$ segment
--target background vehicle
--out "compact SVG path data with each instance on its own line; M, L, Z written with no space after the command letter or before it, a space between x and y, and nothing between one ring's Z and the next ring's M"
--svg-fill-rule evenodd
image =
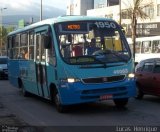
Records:
M143 60L151 58L156 58L160 57L160 36L154 36L150 37L144 37L136 38L136 51L135 58L135 62L138 63ZM129 44L131 49L133 49L133 47L132 43L131 38L127 38L127 40Z
M8 60L7 56L0 56L0 79L3 78L8 78L8 68L7 64Z
M8 49L10 58L9 61L9 79L12 84L22 88L25 96L28 93L32 93L47 99L54 101L57 108L61 113L64 110L66 106L74 104L92 102L103 100L113 100L117 106L124 106L128 103L128 98L135 96L135 86L133 70L133 62L130 50L126 39L118 24L114 21L110 19L84 16L64 16L56 18L45 20L26 27L22 29L12 32L8 36ZM28 52L29 57L27 60L23 55ZM93 44L95 48L90 48ZM90 43L94 41L94 44ZM91 49L91 52L87 51Z
M160 84L159 86L160 82L160 58L153 58L151 59L147 59L140 62L136 67L136 73L135 71L136 78L136 82L138 90L137 98L140 99L142 98L144 94L147 94L160 96Z

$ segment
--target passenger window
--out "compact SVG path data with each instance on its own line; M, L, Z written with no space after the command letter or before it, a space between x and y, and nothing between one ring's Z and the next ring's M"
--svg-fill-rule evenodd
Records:
M152 72L154 64L155 63L145 63L143 67L142 71L148 72Z
M151 41L144 41L142 44L142 48L141 52L144 53L151 53Z
M42 36L43 32L38 32L40 33L36 34L36 57L37 55L36 60L39 61L45 62L46 58L46 51L43 44L42 46L41 44L42 40Z
M152 72L156 73L160 73L160 61L158 64L157 62L154 68L154 71Z
M135 70L136 72L140 72L142 69L143 65L144 64L140 62L140 63L136 65Z

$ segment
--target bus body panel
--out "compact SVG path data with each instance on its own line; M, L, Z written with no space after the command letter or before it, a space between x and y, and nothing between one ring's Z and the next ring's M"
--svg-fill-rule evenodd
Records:
M16 87L19 87L18 80L19 74L20 76L19 65L19 61L15 60L10 60L9 58L8 63L8 70L9 68L8 73L9 80L12 85Z
M20 63L19 67L20 69L20 77L22 80L24 87L27 91L35 94L38 95L39 90L37 88L37 84L35 72L36 71L35 68L35 63L34 61L22 60Z

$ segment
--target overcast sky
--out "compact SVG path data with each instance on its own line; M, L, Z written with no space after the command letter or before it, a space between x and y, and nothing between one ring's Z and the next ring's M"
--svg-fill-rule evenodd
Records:
M25 14L29 13L29 14L33 12L33 13L40 10L40 6L41 0L0 0L0 9L4 8L8 8L5 10L3 10L3 15L10 15L21 14ZM69 0L42 0L43 8L43 10L44 12L48 10L48 11L54 9L52 8L57 8L61 10L65 10L66 11L67 4Z

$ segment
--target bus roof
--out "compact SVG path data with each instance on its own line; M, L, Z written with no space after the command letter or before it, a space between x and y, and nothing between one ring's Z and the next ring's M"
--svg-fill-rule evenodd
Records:
M36 27L39 26L46 24L51 24L63 22L75 21L79 21L92 20L102 20L102 21L106 20L110 21L114 21L114 20L106 18L101 17L85 16L76 16L72 15L74 16L60 16L56 18L51 18L37 22L33 24L29 25L25 27L14 31L9 33L8 35L11 35L19 32L23 32L23 31L31 29Z

